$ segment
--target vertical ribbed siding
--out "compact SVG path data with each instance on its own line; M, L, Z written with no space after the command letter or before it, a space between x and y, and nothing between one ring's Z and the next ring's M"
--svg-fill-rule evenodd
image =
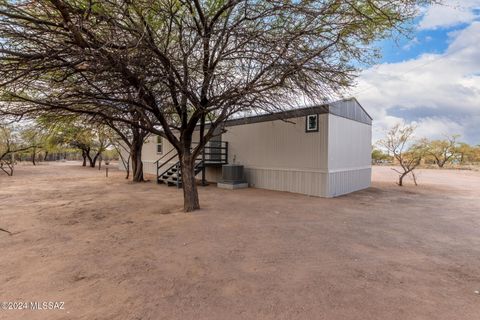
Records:
M326 184L327 174L318 171L327 171L328 123L328 114L320 114L319 119L319 132L305 133L305 117L289 119L288 122L279 120L228 127L222 139L229 142L229 162L232 163L235 157L235 163L244 165L246 179L252 187L274 190L300 193L317 196L327 196Z
M282 168L308 170L327 170L328 114L323 114L319 116L319 132L305 133L305 117L289 119L288 122L279 120L228 127L226 133L222 135L222 140L229 142L229 162L232 163L235 157L235 163L250 167L276 169Z
M369 187L371 183L371 126L366 124L347 119L330 113L329 118L328 161L328 190L327 194L331 197L349 193Z
M347 170L370 167L371 163L371 126L333 115L329 115L328 150L328 167L329 171Z
M355 170L336 172L328 174L328 195L326 196L333 197L338 196L360 190L370 187L371 183L371 167L366 169Z
M291 192L324 197L328 196L326 184L327 180L327 174L319 172L300 171L275 169L255 168L246 167L245 170L246 178L251 187L273 190Z

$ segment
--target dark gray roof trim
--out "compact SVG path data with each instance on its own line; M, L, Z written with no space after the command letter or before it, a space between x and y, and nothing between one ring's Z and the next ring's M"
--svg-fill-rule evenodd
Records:
M352 99L347 99L334 102L329 104L329 112L332 114L352 120L371 125L372 123L372 118L359 103L355 98L350 98Z
M352 120L370 125L372 124L372 119L355 98L351 98L330 103L324 105L314 106L303 108L284 111L274 113L241 118L228 120L223 124L226 126L232 126L279 120L283 120L301 117L313 114L322 114L329 113Z

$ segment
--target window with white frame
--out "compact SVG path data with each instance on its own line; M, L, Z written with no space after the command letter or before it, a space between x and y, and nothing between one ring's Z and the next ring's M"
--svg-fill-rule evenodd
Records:
M157 141L156 146L157 154L162 154L163 152L163 143L162 138L161 136L157 136Z
M318 114L314 114L312 115L307 115L306 118L306 132L317 132L318 130Z

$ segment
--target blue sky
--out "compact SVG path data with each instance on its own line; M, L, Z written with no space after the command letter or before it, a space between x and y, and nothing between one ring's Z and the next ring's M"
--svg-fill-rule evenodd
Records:
M379 46L381 49L382 54L381 63L394 63L417 58L422 54L427 53L439 54L443 52L448 48L449 36L448 37L449 32L459 28L447 28L449 29L425 30L416 30L411 37L399 37L399 39L390 39L380 42Z
M408 37L402 36L382 41L378 44L383 56L376 64L365 69L360 75L357 87L350 93L356 97L374 118L374 141L380 139L387 128L399 122L414 123L417 127L417 137L440 138L445 135L460 134L461 140L473 144L480 144L480 0L445 0L443 5L435 5L420 9L417 19L413 23L413 31Z

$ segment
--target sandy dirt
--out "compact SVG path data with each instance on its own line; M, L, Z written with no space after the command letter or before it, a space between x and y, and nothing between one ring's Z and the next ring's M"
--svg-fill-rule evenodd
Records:
M0 231L0 301L25 302L64 301L64 310L0 310L0 319L322 319L480 319L480 271L480 172L440 170L419 171L420 186L397 187L394 182L395 176L391 168L379 167L374 169L372 188L334 199L324 199L294 194L254 189L221 190L213 186L200 188L202 210L188 215L181 212L181 190L152 183L134 184L125 181L122 172L111 170L109 179L103 171L79 167L77 163L17 167L15 177L0 176L0 227L10 231L12 235Z

